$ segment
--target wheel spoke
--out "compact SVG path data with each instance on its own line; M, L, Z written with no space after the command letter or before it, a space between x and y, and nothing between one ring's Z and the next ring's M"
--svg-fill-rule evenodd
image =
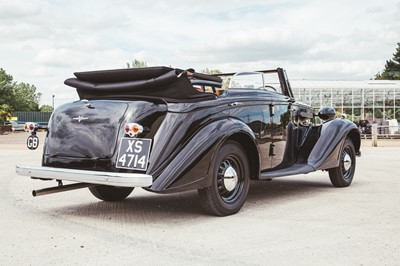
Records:
M246 154L242 147L234 141L228 141L219 149L216 159L216 165L212 168L213 178L212 185L203 189L199 189L199 195L204 208L211 213L220 216L230 215L235 213L240 210L246 198L249 187L249 180L250 172Z
M329 169L329 176L333 185L337 187L345 187L350 185L353 179L354 174L355 170L355 166L356 162L354 146L350 138L346 138L340 156L339 166L335 168Z
M225 202L229 202L235 199L236 195L239 193L242 188L243 184L243 179L241 176L241 170L238 163L237 164L237 160L234 156L230 156L223 160L220 165L218 169L217 181L217 185L218 191L221 197Z
M350 155L350 151L351 152L348 147L345 147L342 154L342 169L343 177L347 179L351 174L352 169L353 165L353 161Z

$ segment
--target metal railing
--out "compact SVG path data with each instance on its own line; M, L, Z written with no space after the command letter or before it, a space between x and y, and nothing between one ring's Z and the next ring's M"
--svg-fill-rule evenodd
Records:
M17 118L19 121L30 122L35 122L41 124L47 124L52 113L53 112L22 112L16 111L18 112L12 112L12 116Z
M395 134L377 133L380 131L377 129L385 128L385 129L389 128L393 128L397 129L400 127L396 126L380 125L379 125L375 123L371 125L371 133L372 145L373 147L377 147L378 145L378 139L400 139L400 136L399 131L395 131L397 132ZM368 138L365 136L364 134L364 138Z

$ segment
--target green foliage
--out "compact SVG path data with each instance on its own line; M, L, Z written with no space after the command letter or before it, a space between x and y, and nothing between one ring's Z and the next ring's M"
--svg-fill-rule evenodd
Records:
M393 59L386 61L385 69L381 72L376 74L375 77L376 80L400 80L400 43L397 43L398 47L397 46L396 51L393 55Z
M125 63L127 64L127 68L140 68L147 67L147 63L144 61L139 60L135 59L130 63L129 62Z
M14 86L13 78L10 74L9 76L4 69L0 68L0 105L5 104L9 104L9 103L12 98L14 89L13 85Z
M5 104L9 107L10 111L39 111L39 102L41 97L41 93L37 93L35 86L23 82L19 83L14 81L12 76L6 73L4 69L0 68L0 106Z
M346 119L350 120L354 122L356 122L362 119L364 119L359 115L353 114L355 115L350 114L346 114Z
M0 107L0 121L3 123L8 120L11 119L12 115L11 114L11 107L9 105L5 104L1 104Z
M211 74L209 75L216 74L222 74L223 72L217 69L209 69L207 68L201 71L201 72L205 74Z
M33 85L28 84L24 83L19 83L15 85L14 90L14 97L12 101L11 100L11 104L16 111L38 111L39 109L39 102L41 97L41 93L36 93L36 87Z
M53 107L49 105L42 105L39 110L41 112L53 112Z

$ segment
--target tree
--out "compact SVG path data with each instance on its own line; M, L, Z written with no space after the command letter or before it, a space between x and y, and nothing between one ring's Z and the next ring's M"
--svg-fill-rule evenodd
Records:
M393 59L386 61L385 69L381 72L376 74L375 79L378 80L400 80L400 43L397 43L398 47L397 46L396 51L393 55Z
M12 115L11 114L11 107L9 105L5 104L1 104L0 107L0 121L3 123L8 120L11 119Z
M127 64L127 68L140 68L147 67L147 63L144 61L139 60L135 59L130 63L129 62L125 63Z
M53 112L53 107L49 105L42 105L39 110L41 112Z
M217 69L209 69L207 68L201 71L201 72L205 74L222 74L223 72Z
M10 111L39 111L39 102L41 97L41 93L36 92L36 86L28 84L23 82L19 83L14 81L12 76L6 73L4 69L0 68L0 105L5 104L9 106Z
M5 104L9 104L11 99L13 98L13 88L14 84L13 82L13 78L11 75L7 74L5 70L1 68L0 69L0 105Z
M39 104L41 96L41 93L36 93L36 86L25 83L19 83L14 86L14 98L11 102L12 107L17 111L39 111Z

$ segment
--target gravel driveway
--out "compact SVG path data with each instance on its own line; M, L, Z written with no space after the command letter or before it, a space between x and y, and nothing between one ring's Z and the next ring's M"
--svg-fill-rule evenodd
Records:
M238 214L222 218L209 216L202 210L196 192L192 192L161 196L137 188L126 201L115 203L102 202L93 197L87 189L78 190L33 198L30 190L57 185L53 182L32 180L15 174L15 164L20 163L40 165L41 149L31 151L25 148L26 133L14 133L6 136L0 136L0 208L1 212L0 225L1 230L0 265L400 265L400 147L371 147L369 142L362 147L362 157L358 158L356 174L352 185L347 188L335 188L331 186L327 172L321 172L278 179L270 182L252 182L246 204ZM39 133L43 144L44 133Z

